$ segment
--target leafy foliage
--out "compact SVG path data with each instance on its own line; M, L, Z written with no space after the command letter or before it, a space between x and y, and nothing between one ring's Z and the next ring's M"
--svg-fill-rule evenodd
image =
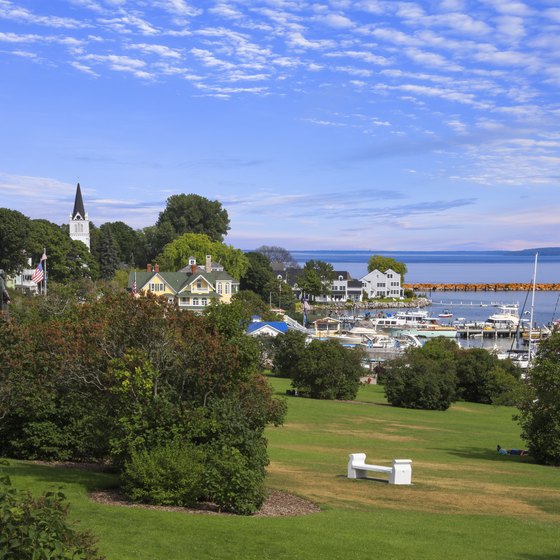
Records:
M304 266L301 273L298 277L297 282L303 293L309 295L314 296L325 295L330 293L334 278L334 274L332 265L320 260L308 260Z
M205 234L213 241L222 242L229 229L229 219L228 214L219 201L211 201L206 198L196 194L181 194L170 196L167 200L166 207L160 214L156 226L160 227L165 223L170 224L176 237L186 233Z
M406 350L404 356L387 362L384 371L385 394L389 403L394 406L433 410L447 410L456 396L456 367L453 349L453 342L442 339L434 339L429 341L421 348L410 348Z
M298 268L299 266L297 262L288 250L284 248L276 246L271 246L263 245L254 250L259 253L267 257L271 263L279 263L286 267L293 267Z
M243 251L216 241L212 241L206 234L200 234L188 233L182 235L170 243L166 245L162 252L157 258L161 270L179 270L187 265L190 256L194 256L198 263L204 263L206 255L211 255L214 260L220 262L228 273L235 278L239 278L246 272L248 265L248 260Z
M67 520L68 506L65 502L65 496L60 492L47 492L35 500L30 493L20 491L12 487L9 476L0 475L0 558L7 560L21 560L25 559L38 560L102 560L95 546L95 540L89 533L77 531Z
M264 299L268 299L268 287L275 279L269 258L259 252L251 252L246 254L248 261L248 266L246 271L240 278L240 289L253 291Z
M268 423L280 423L285 413L285 403L275 398L265 380L259 374L259 347L256 341L244 335L240 303L216 307L206 317L184 312L153 297L135 299L124 293L107 295L93 294L91 299L72 305L57 317L46 317L43 321L17 324L13 321L1 322L4 345L0 346L0 454L26 458L86 460L110 460L120 469L137 453L154 451L153 464L160 465L160 453L175 453L172 443L178 440L197 446L233 446L244 458L242 464L253 470L252 477L262 486L267 459L264 429ZM150 496L165 495L161 486ZM148 490L139 483L139 495ZM176 461L188 459L179 453Z
M522 437L527 443L529 453L541 464L560 466L560 333L556 332L546 340L540 343L538 352L530 370L528 379L523 396L518 405L520 412L517 418L522 429Z
M362 361L364 357L363 352L357 348L350 349L344 347L334 340L329 340L325 342L315 340L310 343L301 357L292 378L292 385L300 394L321 399L340 399L351 400L356 397L360 382L360 378L363 374Z
M26 256L24 251L27 249L27 237L30 226L30 220L20 212L4 208L0 208L0 269L4 269L8 274L17 271L26 266Z
M306 350L306 334L293 330L288 330L284 335L274 338L273 345L273 370L274 374L280 377L287 377L293 379L297 372Z

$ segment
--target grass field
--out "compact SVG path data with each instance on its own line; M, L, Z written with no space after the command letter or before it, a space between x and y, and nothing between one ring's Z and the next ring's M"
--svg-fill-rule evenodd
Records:
M82 527L91 529L99 538L99 548L110 560L133 559L373 559L433 559L560 560L560 470L533 464L528 457L498 456L495 450L497 442L506 447L522 447L517 424L512 420L513 408L459 403L446 412L418 411L387 407L381 387L367 386L361 389L356 402L331 402L289 397L286 425L268 430L270 458L268 486L309 498L322 507L321 513L298 517L255 518L178 513L97 504L90 501L87 492L116 485L112 475L12 461L7 470L16 486L37 492L62 486ZM347 458L350 452L367 452L368 462L390 465L392 458L413 459L413 486L401 487L368 480L350 480L345 477ZM270 379L276 390L283 395L290 381Z

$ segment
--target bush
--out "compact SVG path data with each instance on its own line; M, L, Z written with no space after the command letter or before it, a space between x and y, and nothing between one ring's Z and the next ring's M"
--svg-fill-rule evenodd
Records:
M161 505L192 506L196 504L204 494L203 477L206 459L204 451L191 445L175 440L166 444L148 449L133 451L129 460L125 463L121 478L121 486L126 495L134 501Z
M239 450L234 447L224 445L220 448L214 447L209 448L205 487L208 499L225 511L247 515L254 513L262 506L266 496L264 485L264 475L259 468L250 464L247 458L243 456Z
M273 373L279 377L285 377L293 379L297 372L301 360L306 351L306 334L293 330L288 330L285 334L275 337L273 343Z
M47 492L36 500L27 492L23 492L13 488L9 476L0 475L0 557L4 560L22 560L26 559L39 560L102 560L94 546L95 540L89 533L76 531L67 521L68 505L64 503L65 497L61 492Z
M466 401L487 404L513 404L515 393L520 375L520 370L510 361L502 361L484 349L476 348L467 350L462 350L456 353L456 360L458 384L457 390L459 398Z
M528 450L538 463L556 466L560 466L560 333L557 332L546 340L540 343L538 352L534 362L528 373L528 379L523 397L519 404L520 413L517 418L522 428L522 437L527 443Z
M406 350L404 356L388 362L385 369L385 394L389 403L394 406L409 408L435 410L447 410L455 398L457 380L456 375L455 360L452 348L446 342L437 340L427 342L423 348L411 348Z
M362 366L364 355L363 351L357 348L351 349L341 346L336 340L320 341L315 340L310 343L299 361L297 369L292 379L292 386L302 395L320 399L339 399L350 400L355 399L364 370Z

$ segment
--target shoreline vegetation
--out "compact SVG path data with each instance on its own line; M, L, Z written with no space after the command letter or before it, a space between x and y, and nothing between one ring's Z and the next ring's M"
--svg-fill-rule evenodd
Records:
M489 291L526 291L532 288L532 283L438 283L406 283L402 285L404 289L424 292L437 291L462 291L466 292ZM560 283L542 283L535 286L536 291L560 291Z

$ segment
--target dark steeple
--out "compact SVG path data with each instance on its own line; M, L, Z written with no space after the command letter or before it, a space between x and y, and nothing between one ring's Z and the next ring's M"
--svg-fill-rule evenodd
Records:
M79 182L78 182L76 193L74 207L72 215L72 220L81 219L85 219L85 211L81 191ZM76 217L79 213L79 218Z

